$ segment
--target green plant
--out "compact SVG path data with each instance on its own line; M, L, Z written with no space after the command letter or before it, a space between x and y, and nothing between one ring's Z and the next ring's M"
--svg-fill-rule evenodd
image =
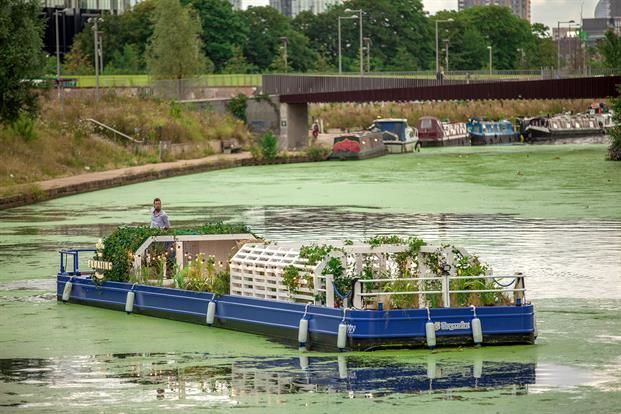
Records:
M33 117L25 112L21 111L18 118L13 122L12 122L10 127L13 132L27 142L34 141L37 137L35 130L35 121Z
M290 294L294 294L298 293L298 291L300 280L300 273L298 268L292 265L288 265L283 269L282 278L283 285L287 288Z
M172 118L179 119L181 118L183 109L181 105L181 104L175 101L171 101L170 106L169 113Z
M239 94L231 99L226 105L227 109L231 114L245 123L247 122L247 117L246 113L248 104L248 97L243 94Z
M216 234L231 234L250 233L249 227L239 224L209 223L204 225L192 228L163 230L145 227L119 227L108 236L104 241L103 260L112 262L112 269L105 272L105 279L115 281L128 281L130 276L130 272L134 258L135 251L151 236L164 235L193 235ZM141 257L140 260L145 261L146 257Z
M299 254L301 258L307 259L308 265L313 266L317 264L327 256L331 251L335 250L335 247L330 245L313 245L311 246L301 246Z
M259 142L262 158L269 160L275 159L278 155L278 140L271 131L266 133L260 138Z
M323 146L314 144L309 146L305 150L305 154L310 160L315 161L323 161L327 159L330 154L330 150Z

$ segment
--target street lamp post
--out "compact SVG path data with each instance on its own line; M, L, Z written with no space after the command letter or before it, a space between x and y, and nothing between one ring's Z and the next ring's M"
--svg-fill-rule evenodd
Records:
M100 58L102 54L101 48L101 44L99 36L102 33L98 31L98 23L104 21L103 18L96 17L88 18L88 21L93 23L92 29L94 33L94 45L95 65L96 87L96 101L100 100L99 99L99 84L100 62Z
M438 27L439 23L452 22L454 21L453 17L448 19L444 20L436 20L435 23L435 39L436 45L435 43L436 49L436 78L438 78L440 73L439 68L439 42Z
M563 24L572 24L576 22L574 20L571 20L567 21L558 21L557 24L557 71L560 77L561 51L561 40L560 25Z
M363 9L356 10L346 9L344 11L347 13L359 13L359 37L360 59L360 76L364 76L364 71L363 38ZM356 16L351 16L354 18Z
M338 54L339 70L339 74L342 74L342 50L341 31L341 20L350 19L354 19L357 17L355 16L339 16L338 19Z
M365 47L367 54L367 73L371 73L371 48L372 42L370 38L368 37L364 37L363 39L365 43Z
M445 73L448 74L449 68L449 40L447 39L444 40L445 44Z
M520 55L520 69L525 69L524 66L524 64L525 52L523 48L517 48L516 50Z
M492 53L492 46L490 45L491 46L487 46L487 48L489 51L489 71L490 79L491 79L493 71Z
M59 25L58 18L60 11L56 10L54 14L55 14L55 27L56 49L57 70L56 76L56 80L59 100L61 100L61 110L62 108L61 88L60 77L61 73L60 62L60 53L59 30Z
M284 56L285 73L289 72L288 71L288 38L286 37L282 37L279 39L283 42Z

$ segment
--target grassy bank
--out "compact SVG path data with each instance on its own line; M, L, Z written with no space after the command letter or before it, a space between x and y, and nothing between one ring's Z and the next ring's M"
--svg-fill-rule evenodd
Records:
M192 111L171 103L153 99L146 99L105 94L98 103L93 97L81 96L66 98L62 107L56 98L40 98L41 111L39 117L33 121L25 119L13 126L0 126L0 144L3 149L0 153L0 197L25 192L37 192L34 182L58 177L177 159L199 158L211 154L219 139L235 138L243 143L250 137L244 124L230 117L208 112ZM135 144L102 130L85 120L92 118L138 140L142 140L145 144ZM168 141L173 144L184 144L182 152L165 152L160 159L159 141Z
M466 121L469 117L482 116L491 119L511 119L517 116L545 114L554 114L565 111L584 112L593 101L581 99L582 100L509 100L487 101L468 101L404 103L376 103L354 104L350 103L328 104L316 104L311 106L310 113L312 117L318 117L322 119L326 128L350 128L365 127L378 117L406 118L410 124L414 125L421 116L432 116L453 121Z

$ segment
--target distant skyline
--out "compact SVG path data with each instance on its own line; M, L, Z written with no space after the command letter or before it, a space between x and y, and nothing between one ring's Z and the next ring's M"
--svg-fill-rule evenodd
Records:
M551 28L556 26L558 21L580 20L581 5L583 5L583 18L589 18L593 17L595 8L598 0L532 0L531 12L532 22L543 23ZM423 0L424 8L433 15L439 10L452 9L457 10L457 0ZM269 4L269 0L243 0L243 4L244 8L250 6L263 6Z

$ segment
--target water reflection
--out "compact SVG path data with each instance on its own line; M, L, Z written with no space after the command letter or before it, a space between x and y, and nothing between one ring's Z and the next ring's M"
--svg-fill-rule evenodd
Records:
M337 357L313 357L302 353L298 358L255 358L230 361L203 354L119 354L52 359L0 359L0 382L14 387L38 387L37 398L30 397L28 404L45 404L59 398L70 404L85 404L89 406L113 404L122 401L181 400L231 404L244 403L248 398L313 393L338 394L352 398L362 397L371 398L395 394L435 393L448 398L455 392L506 390L515 396L529 393L529 386L537 384L536 363L499 362L478 360L468 361L441 360L430 354L427 359L417 363L406 363L386 358L373 358L341 355ZM19 400L21 394L17 391L14 399Z

